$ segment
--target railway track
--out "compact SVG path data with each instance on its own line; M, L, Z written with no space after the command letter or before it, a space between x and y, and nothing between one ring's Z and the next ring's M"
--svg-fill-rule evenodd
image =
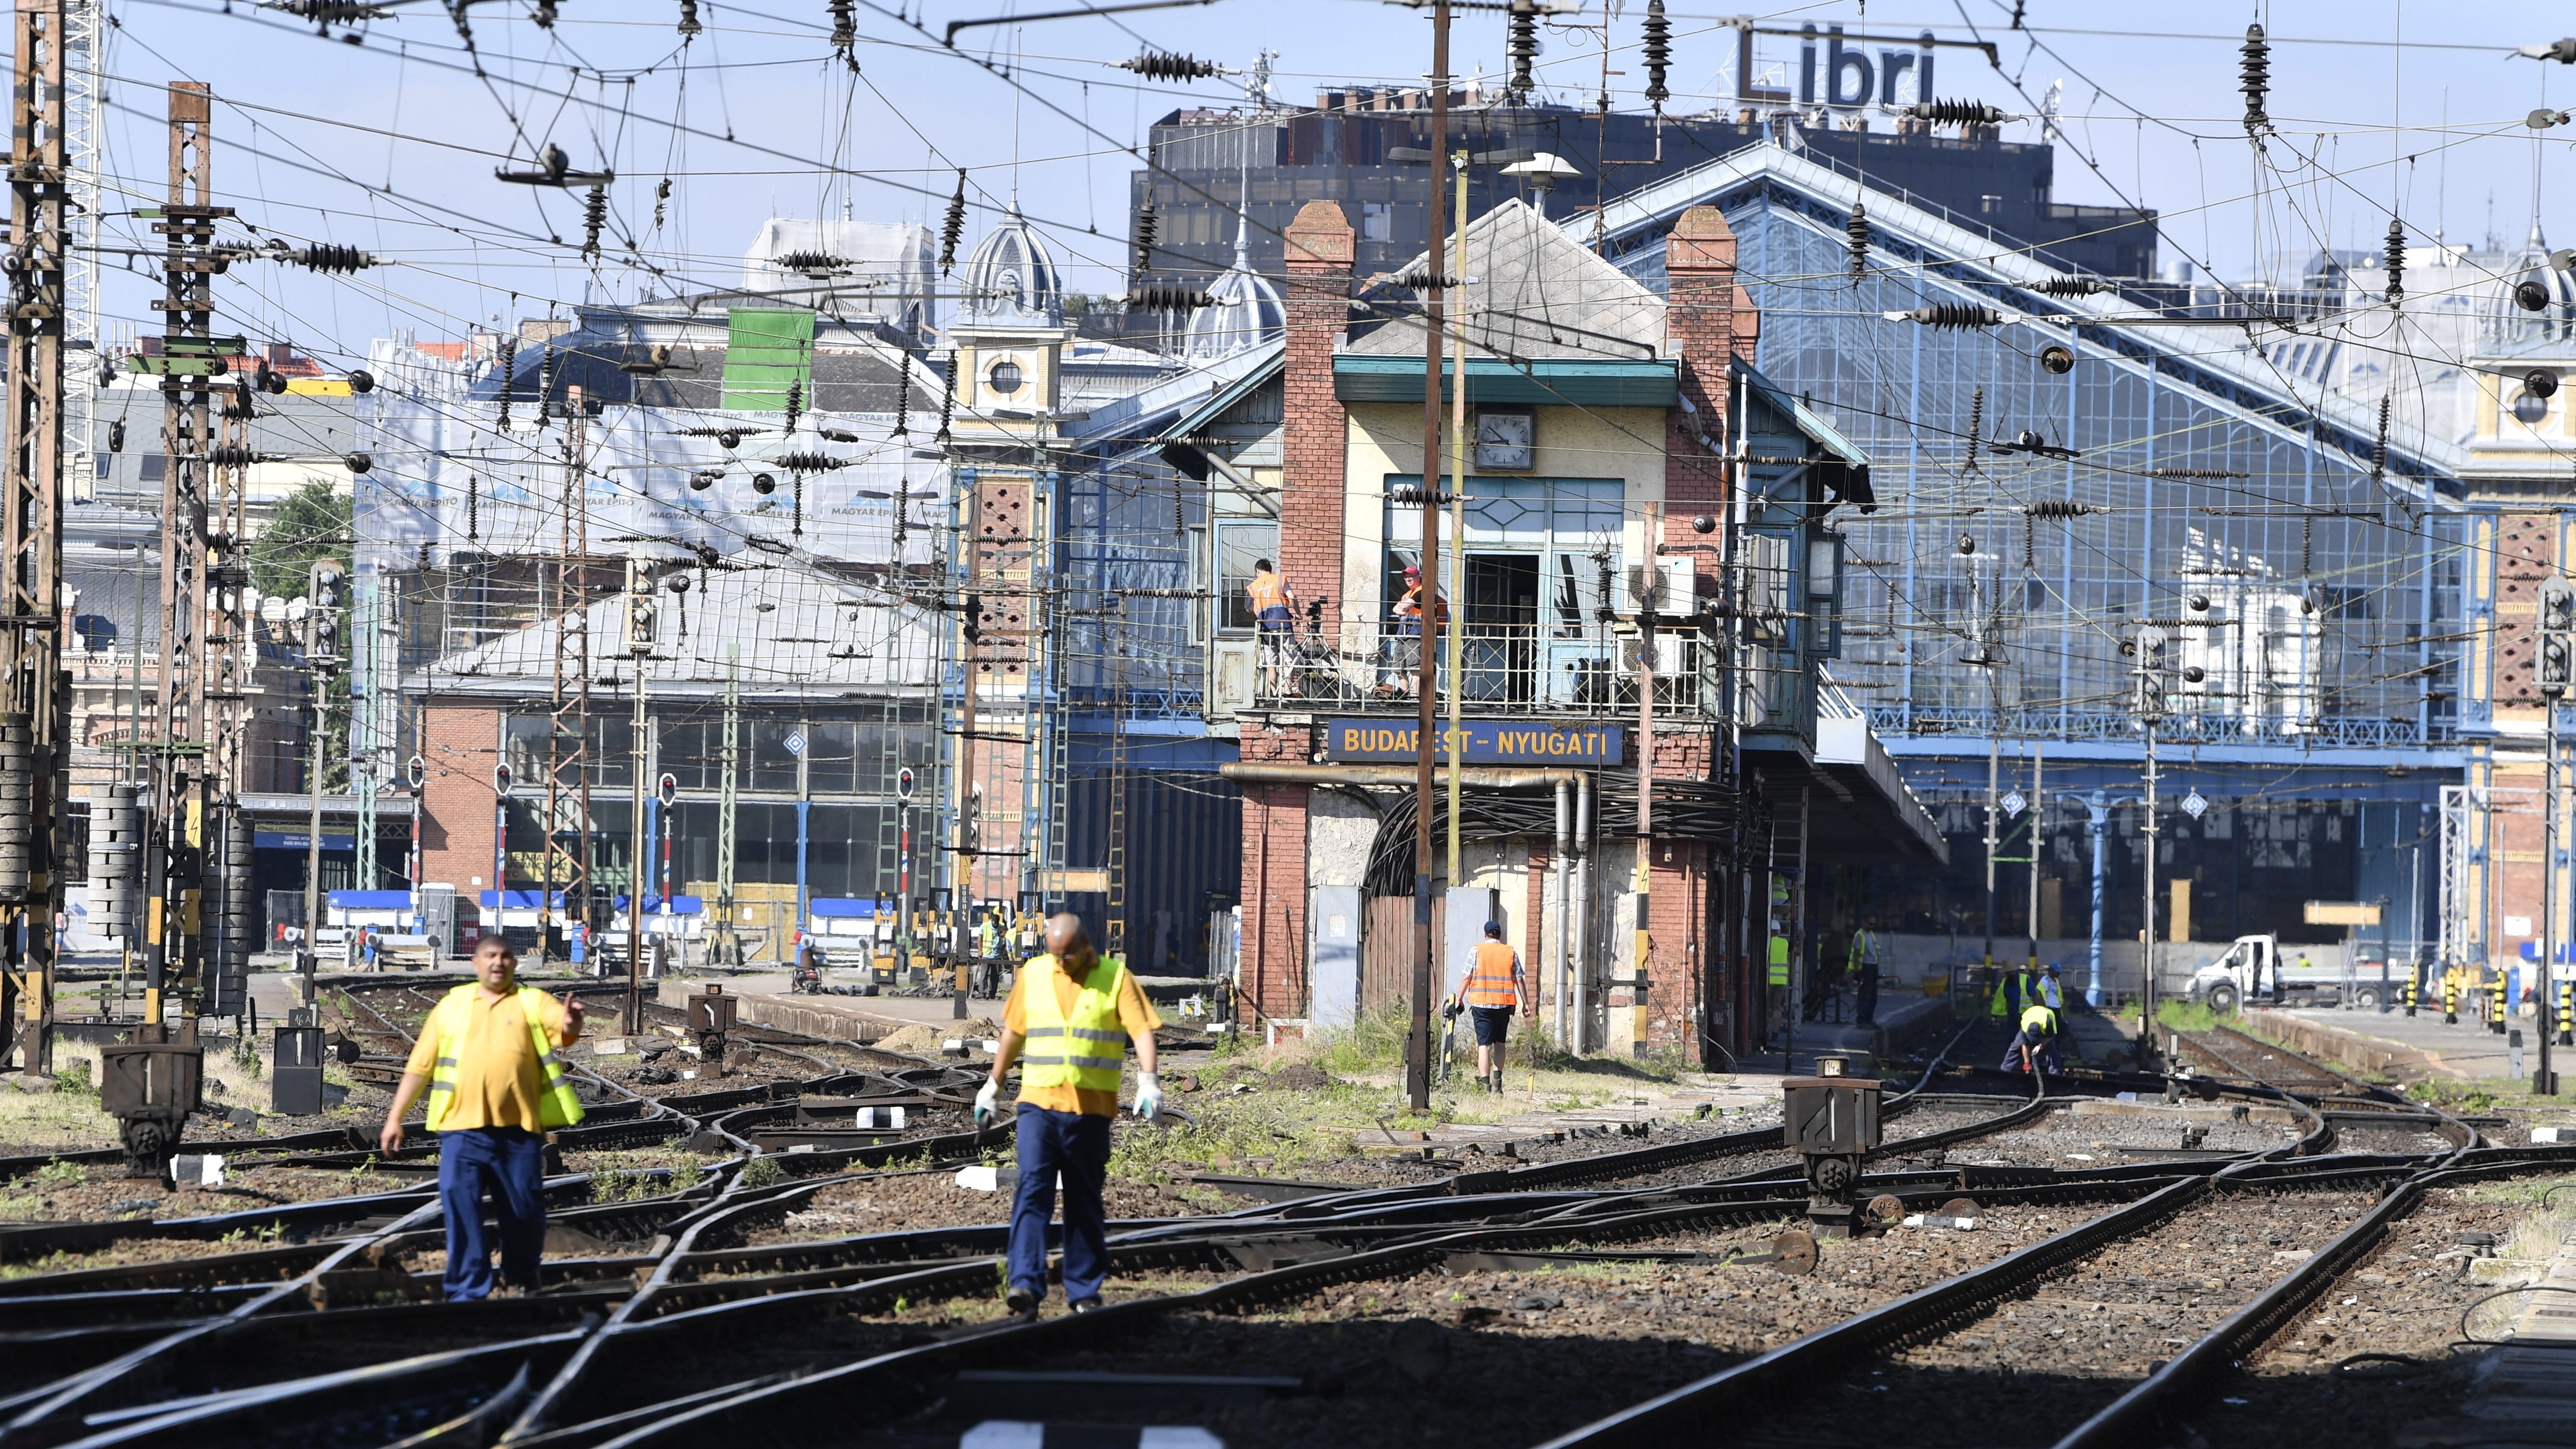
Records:
M1406 1364L1477 1362L1480 1383L1567 1385L1566 1365L1604 1354L1582 1393L1559 1392L1511 1420L1519 1438L1608 1443L1702 1421L1749 1426L1728 1384L1785 1375L1872 1403L1977 1369L1971 1338L2009 1346L2085 1315L2161 1313L2175 1358L2103 1357L2048 1403L2057 1420L2113 1414L2299 1269L2230 1263L2226 1287L2173 1304L2176 1244L2243 1240L2246 1220L2362 1220L2377 1190L2474 1157L2499 1173L2558 1163L2554 1149L2420 1152L2335 1152L2338 1118L2273 1085L2180 1084L2203 1099L2279 1103L2297 1114L2295 1139L2269 1149L2051 1167L1949 1163L1944 1149L2067 1122L2068 1102L1927 1091L1935 1073L1892 1101L1887 1142L1860 1189L1932 1213L1973 1192L1986 1233L1898 1233L1826 1249L1808 1279L1750 1262L1803 1213L1805 1190L1772 1128L1256 1205L1228 1214L1114 1224L1113 1306L1083 1320L997 1321L998 1225L812 1239L784 1229L821 1194L900 1185L888 1157L969 1153L988 1144L937 1129L906 1138L841 1125L840 1111L901 1101L940 1128L967 1075L835 1043L763 1042L842 1071L650 1099L594 1082L610 1104L731 1154L704 1180L621 1202L591 1202L581 1174L549 1182L571 1253L550 1257L545 1293L480 1304L440 1304L416 1255L437 1243L426 1190L316 1208L296 1242L0 1283L0 1337L23 1348L0 1378L0 1443L370 1446L438 1430L460 1442L642 1445L704 1438L847 1444L862 1420L889 1446L952 1431L935 1407L969 1374L983 1404L1030 1392L1029 1364L1058 1366L1079 1340L1085 1366L1147 1373L1206 1366L1213 1347L1283 1383L1180 1386L1267 1406L1250 1420L1308 1426L1315 1438L1245 1428L1228 1442L1369 1442L1425 1391ZM1353 1361L1395 1372L1384 1384L1352 1377ZM1957 1426L1960 1443L2001 1432L1990 1422ZM1700 1332L1661 1331L1679 1313Z

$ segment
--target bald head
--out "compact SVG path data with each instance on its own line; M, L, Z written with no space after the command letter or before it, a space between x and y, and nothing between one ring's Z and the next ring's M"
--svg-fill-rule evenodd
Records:
M1044 943L1047 951L1063 963L1087 968L1092 952L1091 943L1080 917L1071 913L1061 913L1047 918L1044 931Z

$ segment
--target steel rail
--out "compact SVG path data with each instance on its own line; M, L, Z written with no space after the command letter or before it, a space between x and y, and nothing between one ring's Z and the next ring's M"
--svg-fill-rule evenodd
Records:
M1243 1311L1297 1298L1324 1287L1428 1270L1453 1252L1492 1246L1529 1248L1570 1239L1595 1240L1609 1224L1595 1222L1544 1229L1523 1225L1432 1235L1415 1242L1254 1273L1197 1291L1115 1304L1090 1314L1039 1320L936 1344L904 1349L672 1413L597 1443L598 1449L642 1449L649 1445L700 1442L709 1432L744 1431L731 1415L757 1411L762 1443L830 1443L862 1409L876 1418L901 1411L929 1394L926 1381L970 1353L983 1362L1006 1345L1022 1355L1056 1345L1095 1347L1171 1313ZM2098 1224L2160 1218L2207 1189L2207 1178L2183 1178L2078 1228L2014 1253L1991 1267L2035 1261L2031 1276L2072 1255L2067 1245L2104 1232ZM1989 1272L1979 1270L1813 1336L1820 1339L1944 1291ZM1804 1194L1768 1205L1776 1213L1802 1212ZM881 1296L898 1290L902 1280L887 1279L866 1286ZM1655 1214L1660 1230L1668 1231L1673 1215ZM1667 1449L1669 1431L1659 1429L1653 1443Z
M2413 1212L2430 1190L2457 1181L2472 1181L2529 1172L2576 1168L2576 1146L2514 1150L2528 1154L2465 1166L2448 1166L2412 1174L2346 1230L2109 1405L2057 1441L2053 1449L2109 1449L2175 1442L2174 1425L2183 1407L2206 1404L2213 1385L2278 1332L2311 1301L2373 1250L2394 1224Z

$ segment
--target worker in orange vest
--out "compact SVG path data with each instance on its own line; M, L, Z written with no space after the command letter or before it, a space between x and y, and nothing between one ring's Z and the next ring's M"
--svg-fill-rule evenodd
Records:
M1247 604L1259 631L1260 658L1267 692L1274 696L1281 692L1285 665L1292 634L1295 597L1284 578L1274 568L1273 562L1265 557L1255 562L1254 573L1245 586Z
M1485 938L1477 947L1473 966L1454 998L1472 1014L1477 1044L1479 1080L1490 1093L1503 1091L1501 1066L1510 1018L1516 1006L1525 1018L1534 1014L1535 1003L1524 989L1518 955L1503 939L1502 923L1488 920L1484 928Z

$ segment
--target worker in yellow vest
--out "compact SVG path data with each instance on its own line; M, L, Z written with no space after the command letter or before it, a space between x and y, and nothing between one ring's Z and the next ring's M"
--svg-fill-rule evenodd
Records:
M2056 1047L2060 1024L2057 1012L2042 1004L2034 1002L2023 1009L2020 1020L2020 1030L2008 1048L2001 1066L2006 1071L2042 1072L2053 1075L2062 1070Z
M1147 1123L1160 1119L1162 1104L1153 1033L1162 1023L1123 963L1097 954L1078 916L1062 914L1049 918L1043 935L1047 951L1022 966L1006 1004L998 1053L973 1106L979 1127L996 1117L1005 1074L1016 1061L1022 1069L1016 1116L1018 1175L1008 1238L1006 1303L1013 1313L1033 1316L1045 1297L1048 1227L1061 1177L1064 1219L1062 1280L1069 1307L1077 1313L1097 1309L1108 1266L1103 1191L1125 1052L1132 1044L1141 1066L1133 1109Z
M1478 1081L1490 1093L1502 1092L1502 1063L1510 1020L1516 1007L1525 1018L1534 1014L1535 1003L1524 989L1520 962L1516 952L1503 939L1504 929L1500 922L1488 920L1484 927L1484 939L1479 943L1470 971L1453 999L1468 1010L1474 1023L1478 1057Z
M449 1301L481 1300L495 1290L491 1247L484 1230L484 1200L488 1191L499 1229L500 1277L505 1292L534 1292L546 1229L543 1193L545 1132L579 1123L584 1115L557 1054L579 1038L585 1009L577 999L559 1000L539 988L515 983L515 951L501 936L481 938L471 961L477 980L452 989L426 1017L380 1133L380 1147L390 1155L404 1145L403 1116L427 1086L426 1126L439 1135L438 1184L445 1223L445 1290Z

